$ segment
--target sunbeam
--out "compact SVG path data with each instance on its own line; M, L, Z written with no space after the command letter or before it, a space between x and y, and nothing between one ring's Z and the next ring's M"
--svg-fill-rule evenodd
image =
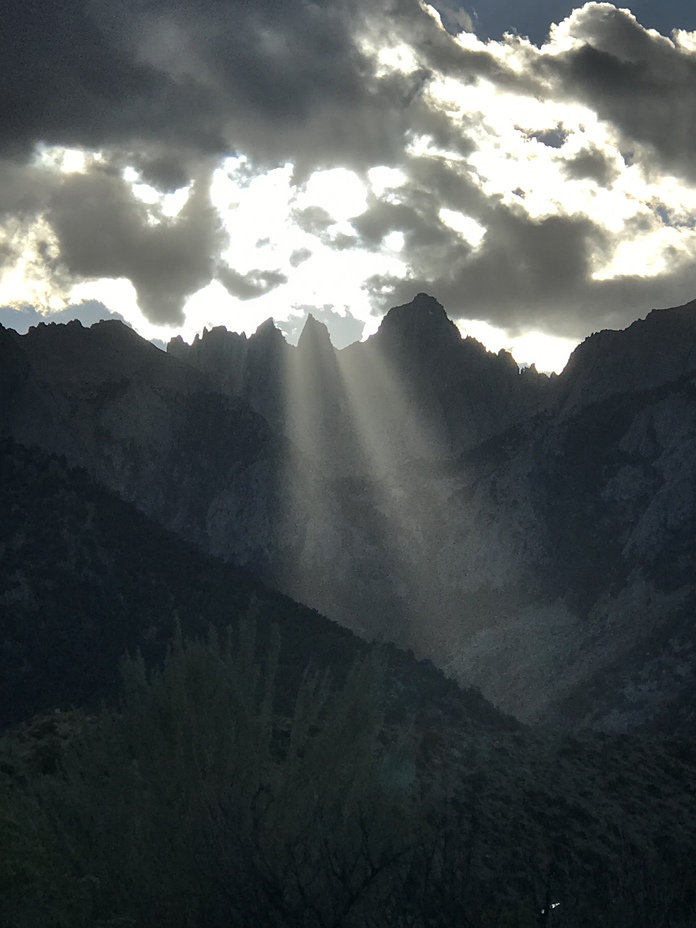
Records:
M349 558L352 546L349 540L338 537L338 526L345 525L331 478L333 464L343 460L343 420L340 379L334 350L325 326L309 315L297 346L287 350L280 391L284 432L295 451L286 457L286 466L280 476L283 529L280 536L291 540L280 553L278 583L285 591L358 631L362 631L354 613L335 590L335 575L341 558Z
M371 601L369 624L371 634L423 651L423 618L441 608L428 592L436 588L432 576L437 567L421 555L426 541L443 528L430 515L442 507L429 498L434 491L428 480L428 471L451 455L452 438L434 395L421 389L430 376L427 348L409 328L402 309L399 325L386 323L370 343L335 351L325 326L309 316L296 350L291 350L285 372L285 433L307 459L299 480L296 467L288 468L284 491L287 499L286 526L296 543L285 552L283 587L353 628L363 632L361 617ZM414 306L414 318L428 315L438 304ZM347 557L358 566L351 572L337 570L337 562ZM338 526L353 525L351 537L338 537ZM348 575L351 583L341 588L338 577ZM437 621L425 621L430 630ZM375 590L380 590L375 608Z
M339 353L339 364L347 407L348 424L360 455L359 472L366 476L359 489L368 512L375 544L371 572L378 571L389 605L383 612L378 626L383 637L425 654L424 628L431 628L440 604L430 594L438 585L433 583L433 574L438 568L424 554L427 539L444 527L433 522L431 513L442 510L430 498L435 489L428 479L428 472L451 455L446 425L433 398L421 392L427 361L418 342L397 341L406 333L390 331L389 323L383 323L379 332L359 354L349 348ZM437 550L442 546L435 544L430 550Z

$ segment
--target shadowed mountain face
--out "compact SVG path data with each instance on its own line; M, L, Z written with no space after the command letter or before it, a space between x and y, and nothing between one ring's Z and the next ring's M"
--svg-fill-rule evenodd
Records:
M245 399L252 408L322 463L331 475L373 476L376 463L392 472L409 461L451 458L511 426L543 404L548 379L532 370L520 372L509 353L492 354L473 338L463 339L436 299L420 293L412 303L390 310L374 337L336 352L332 346L326 326L309 316L296 349L289 347L269 320L250 339L217 327L187 347L180 338L171 340L167 352L206 373L224 392Z
M374 337L336 352L323 325L310 317L296 349L288 346L270 321L249 338L214 328L188 346L177 338L164 355L119 323L37 327L24 336L0 329L0 428L20 442L60 452L165 526L205 549L243 567L357 631L412 647L525 720L622 730L635 726L694 727L696 475L696 305L655 312L623 332L601 332L578 347L560 378L520 370L508 353L491 354L473 339L463 339L438 302L421 293L412 303L390 310Z
M131 505L94 484L84 471L68 468L63 460L0 438L0 509L5 516L0 524L0 729L39 713L72 706L96 711L103 700L112 701L119 689L119 662L125 653L139 651L151 663L162 659L174 636L175 621L185 636L206 636L211 628L235 627L244 616L252 613L259 642L268 649L276 626L280 640L277 684L281 703L292 696L308 666L330 670L334 683L340 683L354 660L367 652L367 645L348 630L265 586L246 572L203 553L144 516ZM396 715L413 714L424 730L457 721L469 730L516 731L519 723L500 714L477 693L460 689L429 664L390 647L384 651Z

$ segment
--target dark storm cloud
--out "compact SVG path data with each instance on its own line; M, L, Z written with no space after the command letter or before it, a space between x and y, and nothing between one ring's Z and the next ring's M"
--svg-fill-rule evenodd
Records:
M326 210L318 206L311 206L306 208L294 211L292 217L297 226L303 231L318 237L322 236L330 226L334 224L334 220Z
M403 232L405 248L410 263L417 263L419 253L425 252L429 261L434 260L438 251L448 251L452 243L452 233L439 219L431 202L419 203L417 197L412 197L408 203L392 204L378 201L362 215L351 222L365 245L373 250L379 250L385 237L394 231Z
M667 38L647 32L629 13L606 3L593 3L574 13L572 23L572 37L578 41L576 47L564 53L542 58L540 67L555 89L568 99L584 103L621 132L625 146L636 143L648 148L647 163L652 162L663 170L679 174L692 181L696 179L696 161L693 156L696 133L696 60L693 55L683 53Z
M11 0L3 8L3 47L0 61L0 144L7 153L28 154L35 143L41 141L59 141L68 144L100 144L113 133L116 122L122 122L126 99L145 100L155 88L154 76L120 54L89 16L83 3L58 4L48 0L37 0L28 3Z
M134 169L142 182L151 186L162 193L170 193L187 186L196 175L200 173L201 164L208 164L210 160L188 146L182 145L175 147L150 142L138 144L136 148L123 147L118 149L112 148L104 153L107 161L112 169L122 171L128 168Z
M413 159L407 170L408 181L399 191L400 203L373 202L365 213L352 222L368 246L376 247L389 232L397 230L404 234L410 272L404 279L388 275L376 275L365 284L378 313L393 305L410 300L415 292L424 291L437 296L453 318L481 318L512 333L531 327L561 335L580 337L591 327L604 327L612 311L608 298L592 302L598 290L592 278L594 256L612 245L608 233L586 216L555 215L536 221L520 209L483 195L466 173L441 161L433 165L423 158ZM476 248L439 218L440 205L444 205L476 220L487 230L482 242ZM628 301L620 300L624 312ZM641 288L629 288L633 295Z
M535 220L518 208L482 195L479 185L463 171L434 158L405 161L404 166L408 179L395 200L375 203L352 223L368 248L376 249L388 233L397 229L405 234L406 278L378 274L365 284L376 312L409 300L420 290L435 294L454 317L484 319L517 335L530 328L577 339L598 328L625 324L655 306L684 303L696 292L696 274L689 256L676 250L662 253L667 262L663 272L651 277L625 275L609 280L594 279L593 272L621 242L653 229L648 215L626 221L622 233L611 233L588 215L562 213ZM574 14L571 32L577 47L559 52L527 54L522 46L517 46L528 63L517 87L507 72L496 85L525 94L537 78L543 79L535 95L588 105L618 131L624 150L635 149L635 158L647 175L661 169L696 178L693 144L696 137L696 59L679 51L670 40L647 33L627 14L608 4L590 4ZM590 144L566 157L562 169L568 178L587 180L609 189L620 173L619 153ZM482 242L476 249L439 219L439 206L457 210L479 222L487 230ZM554 131L531 134L563 155L568 127L560 126Z
M604 152L593 146L588 146L565 160L563 167L564 174L573 180L593 180L601 187L609 187L619 174L619 169Z
M42 212L48 198L60 182L55 173L44 167L30 167L12 160L0 158L0 217L11 215L19 219L32 219Z
M373 306L379 311L410 300L415 292L425 291L437 296L447 307L450 314L455 318L465 315L460 291L451 285L453 280L464 274L476 271L477 293L470 296L484 315L491 312L487 295L488 283L483 280L490 273L492 287L501 274L500 268L494 268L492 262L483 267L478 261L474 247L443 222L439 214L443 206L471 217L489 228L485 244L490 248L493 238L493 227L501 225L498 204L483 195L467 174L443 161L432 162L425 158L413 158L406 169L408 181L398 193L400 202L372 201L365 213L353 220L352 224L368 248L378 249L386 235L394 231L402 232L404 239L403 252L406 256L410 272L406 281L387 275L376 275L367 282L365 288L373 298ZM502 311L496 299L494 303L496 313Z
M464 94L482 78L494 88L553 102L583 102L600 116L645 172L662 168L696 180L696 59L641 28L629 15L608 4L589 4L574 13L570 27L575 46L546 52L512 40L509 60L482 45L462 47L413 0L350 0L316 3L303 0L84 0L11 0L5 3L0 78L0 264L13 265L26 249L31 222L45 219L47 236L32 231L36 260L62 286L84 278L127 277L135 285L141 310L152 322L179 324L186 298L215 278L240 300L262 296L288 280L282 270L239 272L219 262L228 238L208 195L211 167L225 155L245 155L249 179L265 168L291 161L298 184L318 168L344 166L362 173L376 165L392 165L406 172L403 188L390 198L371 197L366 212L352 221L355 235L338 232L329 214L314 207L295 214L296 224L335 251L360 246L377 252L390 231L402 231L410 284L375 277L370 284L376 300L406 301L418 289L433 291L456 316L483 318L512 329L532 325L561 333L586 334L578 307L585 306L587 324L598 324L610 314L609 298L624 309L651 289L644 279L623 278L611 284L592 280L592 255L617 243L587 216L560 214L535 221L501 193L483 195L481 180L460 165L482 144L483 122L476 111L455 117L428 92L441 75L452 77ZM473 19L478 35L488 35L496 18L541 43L551 23L570 13L571 4L541 0L533 6L505 0L490 0ZM619 169L611 154L588 143L580 152L565 155L566 125L530 134L556 149L566 177L610 187ZM178 218L152 222L152 211L136 198L122 176L125 167L135 167L144 181L166 192L195 181L189 200ZM103 162L64 178L31 160L36 144L82 147L103 152ZM441 221L442 206L473 218L488 231L477 248ZM417 60L411 74L381 67L374 52L404 43ZM469 5L448 0L441 7L447 28L468 27ZM676 293L691 280L681 257L675 253L667 292ZM415 157L409 144L424 139L447 157ZM292 254L289 265L296 268L309 253L301 248Z
M461 254L470 250L469 246L455 238L453 231L443 223L439 216L440 208L445 207L477 218L490 213L491 205L468 175L444 161L413 156L404 166L407 182L396 194L397 202L368 198L368 209L351 222L364 246L371 250L378 250L386 236L395 230L404 234L404 249L414 266L439 264L442 257L451 254L453 247Z
M414 292L425 291L437 296L453 318L479 318L511 331L529 326L560 331L577 325L576 304L568 305L568 293L576 294L590 286L593 254L607 244L607 233L585 216L552 216L535 221L520 209L505 205L499 200L485 196L466 173L441 161L432 166L426 158L413 159L408 168L408 183L399 191L401 203L372 202L369 209L352 223L368 247L378 248L384 237L394 230L403 232L410 271L405 279L387 275L376 275L365 284L377 311L411 299ZM477 248L441 220L439 213L442 204L479 222L487 232Z
M11 1L4 6L4 41L0 64L0 151L7 159L0 166L0 208L17 218L44 213L57 238L60 256L45 268L61 286L82 277L127 277L135 284L141 309L152 322L180 323L184 298L211 279L221 240L215 216L200 187L179 219L151 226L145 207L134 199L119 176L125 167L136 167L144 181L166 192L181 187L200 174L212 157L243 152L255 170L292 160L295 180L300 182L316 168L345 165L362 171L376 164L399 163L418 116L431 121L433 134L444 137L447 121L421 103L431 72L424 67L411 74L378 71L374 50L413 32L430 35L433 54L451 42L414 0L349 0L343 3L314 4L300 0L194 0L77 0L65 5L49 0ZM60 182L31 160L37 146L59 145L102 151L102 165ZM26 228L20 236L0 238L0 263L13 265L26 247ZM231 281L228 286L250 296L267 292L276 282L259 278ZM330 247L349 248L355 243L352 236L325 234Z
M606 154L595 147L587 147L566 159L562 169L568 178L575 179L589 179L593 180L602 187L609 187L619 174L619 170L616 165L610 161Z
M225 240L216 211L211 206L205 177L194 183L189 199L175 220L165 218L156 224L149 223L147 207L134 197L130 188L121 177L104 170L67 176L52 198L47 216L57 237L62 268L71 278L128 278L135 287L140 308L150 321L162 324L175 324L183 321L183 306L188 296L209 283L214 274L215 257Z
M315 236L323 245L338 251L354 248L358 243L358 239L354 236L338 231L334 228L335 221L326 210L317 206L312 206L293 212L293 218L298 227L304 231ZM302 256L298 263L307 258L302 257L307 249L301 249L293 254Z
M453 318L485 319L493 324L511 331L532 327L568 334L567 328L577 326L576 305L569 305L568 297L587 287L590 278L592 251L602 243L605 234L587 218L552 216L536 222L522 213L498 205L488 216L488 229L481 245L475 250L450 229L448 247L424 252L414 268L415 273L406 280L378 276L369 282L369 289L378 297L393 292L396 303L421 290L436 294Z
M479 249L469 250L452 231L449 249L424 254L406 279L379 274L365 283L376 311L380 314L391 306L411 300L416 292L428 292L437 296L453 319L482 319L516 336L532 329L577 340L599 329L623 327L652 308L684 304L696 293L696 267L687 255L675 253L663 272L651 277L622 276L600 281L592 277L592 254L598 249L608 249L616 242L610 242L607 233L586 218L554 216L536 222L524 215L499 206Z
M287 282L287 276L280 271L270 270L252 270L246 274L242 274L228 267L218 267L215 278L224 286L228 293L242 301L253 299L268 293L277 287Z
M170 188L180 184L198 155L233 153L241 149L264 161L297 160L297 165L338 164L368 165L398 160L402 136L410 124L406 112L428 78L427 72L376 76L373 55L362 48L358 36L371 34L375 41L409 32L417 21L434 35L436 31L415 0L313 4L299 0L196 0L192 3L161 0L77 0L64 4L50 0L11 0L3 7L3 51L0 62L0 149L26 158L36 142L107 150L130 159L141 150L141 169L150 180Z

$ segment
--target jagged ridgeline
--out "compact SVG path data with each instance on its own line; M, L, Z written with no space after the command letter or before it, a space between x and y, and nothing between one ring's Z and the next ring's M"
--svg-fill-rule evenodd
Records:
M490 353L472 338L464 338L436 300L421 293L411 303L391 309L372 338L336 351L323 324L309 319L296 348L288 345L270 320L249 338L217 328L188 345L174 339L166 355L119 323L36 327L25 336L0 329L0 429L20 442L61 454L163 526L366 637L391 641L431 660L465 685L475 684L498 706L527 722L620 731L641 727L693 731L696 684L696 496L696 311L693 304L651 313L622 332L599 332L580 345L559 377L519 369L508 352Z
M578 928L608 920L616 928L693 925L695 915L696 757L692 738L651 735L551 735L528 729L394 646L370 646L348 630L265 586L258 578L195 547L58 457L8 438L0 442L0 710L8 729L0 747L0 899L3 923L13 928L131 925L140 928L292 928L449 928L453 925ZM263 493L270 447L282 463L291 444L239 399L226 398L206 381L120 327L42 329L34 338L67 339L62 357L48 351L42 380L20 352L11 378L13 405L2 407L6 419L82 454L115 484L160 493L182 476L201 475L196 490L181 482L178 497L159 501L182 518L217 480ZM494 469L520 438L515 432L471 450L467 466ZM294 449L313 483L356 503L368 482L332 480ZM567 471L581 487L594 486L598 469L569 447ZM419 484L462 464L409 463ZM605 421L591 410L582 421L587 435L597 434ZM103 352L82 375L81 352L97 345ZM159 459L146 457L143 443L163 440ZM220 505L197 524L222 518ZM368 629L375 617L366 607L360 619ZM122 654L141 652L123 665Z

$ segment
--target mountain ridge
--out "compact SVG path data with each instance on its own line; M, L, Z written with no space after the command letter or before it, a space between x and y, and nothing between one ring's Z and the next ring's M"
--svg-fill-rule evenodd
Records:
M214 329L187 346L174 339L167 355L104 323L87 331L48 326L21 336L0 333L0 369L11 401L0 412L0 432L60 453L165 526L368 637L385 638L433 659L462 682L475 684L500 707L528 721L619 730L658 723L675 728L696 726L690 699L696 661L696 639L688 618L695 606L696 468L695 304L652 314L623 333L598 333L579 346L562 376L550 378L518 367L507 353L494 354L460 334L436 299L420 294L413 303L392 309L374 337L338 351L315 319L301 348L290 348L271 321L250 338ZM95 345L94 356L84 367L56 349L67 338L75 357Z
M652 310L645 318L637 320L624 330L603 330L588 337L573 351L565 368L558 378L559 393L565 406L572 407L584 404L581 398L589 381L591 386L589 402L596 402L625 389L627 383L632 390L649 389L690 374L696 369L696 300L675 308ZM567 384L575 379L581 381L568 388Z
M309 858L291 856L303 897L287 923L300 924L335 898L335 859L326 853L329 821L333 848L349 848L356 822L364 840L348 863L381 850L380 814L409 836L377 896L372 885L352 923L382 925L387 910L398 924L540 924L587 925L608 916L624 924L693 923L696 771L694 703L694 504L689 495L696 458L696 385L690 375L567 410L542 408L457 454L416 456L401 427L379 441L390 412L416 428L439 394L402 396L404 366L384 355L370 385L381 382L383 410L348 413L337 390L344 373L320 330L322 362L285 371L301 400L323 391L317 406L279 411L292 439L204 372L116 329L66 329L39 332L40 348L0 332L0 382L5 400L0 417L0 725L19 722L0 743L2 848L3 902L19 925L124 920L145 925L179 920L180 899L200 899L229 924L229 884L237 888L234 911L268 917L267 899L282 898L291 855L316 846ZM274 695L257 734L269 734L273 765L257 778L244 713L239 742L221 693L242 693L241 710L247 710L272 641L271 624L281 631ZM420 656L429 652L460 681L480 681L497 701L537 724L531 729L495 708L474 688L461 689L431 665L389 645L371 646L341 626L263 585L234 561L330 610L368 638L410 640ZM253 648L211 692L209 668L220 669L220 651L208 645L169 646L177 624L187 638L241 622L251 607L256 616ZM340 723L313 766L297 766L323 731L315 723L294 754L294 736L311 716L296 687L323 699L322 673L338 684ZM332 415L361 431L353 437L366 469L348 474L314 443L339 443ZM353 687L349 704L339 702L353 659L372 651L384 661L387 688ZM144 699L115 701L116 659L137 647L146 660L128 664ZM365 702L385 718L374 751L356 755L349 733L363 728ZM10 437L13 430L49 447L62 443L84 470ZM350 787L372 759L378 787L357 804ZM270 797L294 829L262 833ZM212 890L205 879L231 841L240 838L240 854L228 857ZM336 792L337 818L322 817L316 786ZM299 770L299 791L273 793L290 768ZM413 797L408 816L393 812L394 794ZM238 802L230 800L230 783L250 781ZM102 348L83 369L79 357L92 343ZM568 735L544 726L603 728ZM328 883L317 886L317 870L328 859Z

